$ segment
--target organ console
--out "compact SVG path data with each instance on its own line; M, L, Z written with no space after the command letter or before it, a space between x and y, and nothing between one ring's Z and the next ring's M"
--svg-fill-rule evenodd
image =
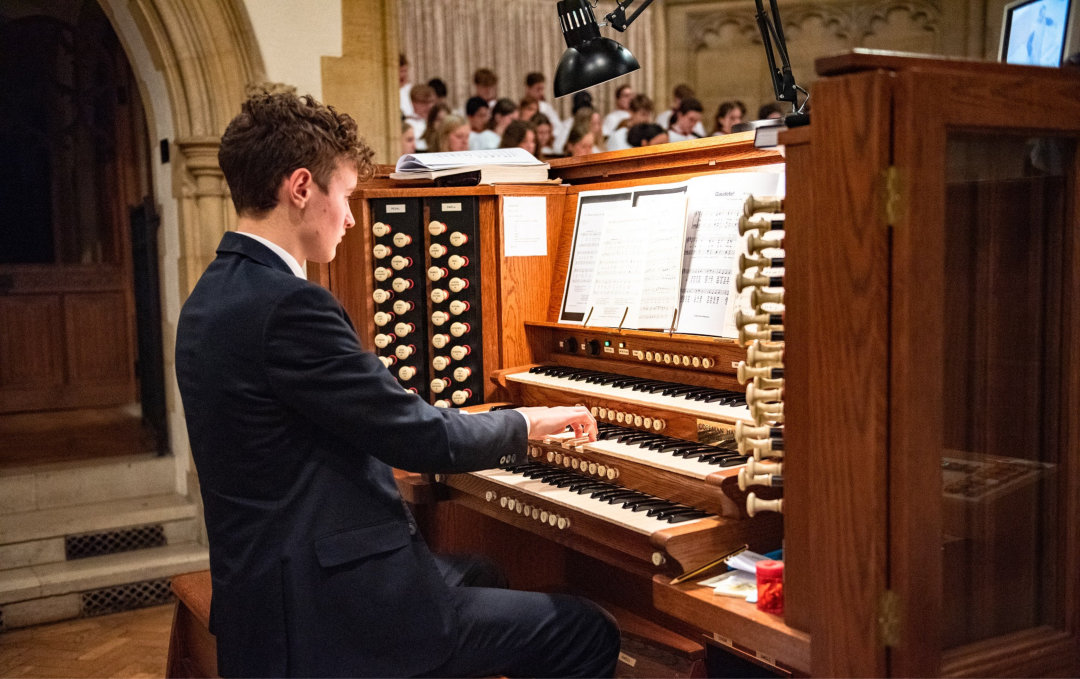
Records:
M652 575L677 576L743 545L762 552L781 547L781 520L771 503L781 492L778 465L748 476L745 463L782 449L778 435L738 442L735 428L752 423L756 409L775 409L773 400L748 402L735 374L739 358L762 361L781 354L774 335L782 329L782 314L774 309L743 319L746 331L767 330L761 356L747 358L735 339L560 323L557 318L568 267L579 192L626 185L634 179L578 176L576 186L504 187L465 189L412 188L393 183L364 188L353 209L369 227L355 230L361 242L344 241L329 275L339 286L380 292L354 292L350 314L366 319L375 349L401 383L438 407L488 408L493 401L524 405L587 405L599 424L599 438L593 442L558 436L530 444L528 464L469 474L441 475L434 479L448 500L428 509L429 538L436 547L466 548L482 529L485 543L497 534L515 553L526 548L559 566L560 574L531 575L534 585L579 591L681 635L685 643L701 646L695 626L656 609L649 593ZM754 149L745 136L739 141L712 141L706 158L697 148L678 158L644 152L620 174L629 177L649 165L677 179L778 163L776 151ZM546 197L548 216L547 256L504 257L500 213L502 196L522 193ZM514 586L529 586L529 567L509 560L508 566ZM773 365L772 377L759 378L757 388L770 397L783 373ZM566 572L568 559L585 559L594 575L588 578ZM773 250L766 270L775 275L782 264ZM589 166L575 161L564 163L572 174ZM792 667L787 659L777 657L769 666ZM626 591L603 591L619 581ZM508 552L491 555L506 562Z
M348 234L333 265L314 274L339 297L393 375L435 406L480 409L509 405L587 405L600 425L596 442L558 436L530 443L528 464L425 479L401 473L399 482L433 548L484 552L503 563L514 587L577 591L652 627L641 638L660 638L659 627L716 658L735 656L775 673L824 676L1077 674L1079 591L1053 569L1080 564L1080 545L1064 520L1080 510L1076 337L1080 337L1077 178L1080 109L1073 76L1053 70L851 54L819 63L813 125L780 134L786 153L754 148L749 133L552 162L552 173L563 185L448 188L377 180L361 188L352 201L361 226ZM667 183L781 162L786 165L786 196L751 195L739 221L743 248L734 277L750 304L735 315L736 338L559 322L579 197L585 191ZM670 580L746 543L756 552L784 547L784 616L776 616L697 584ZM505 257L502 200L517 195L544 196L548 223L546 256ZM1059 170L1038 170L1031 149L1048 140L1064 143ZM1009 423L1017 400L1025 404L1022 427ZM1000 277L1017 286L1031 282L1030 294L1010 293ZM968 106L970 91L997 103ZM1001 144L1014 155L999 163Z

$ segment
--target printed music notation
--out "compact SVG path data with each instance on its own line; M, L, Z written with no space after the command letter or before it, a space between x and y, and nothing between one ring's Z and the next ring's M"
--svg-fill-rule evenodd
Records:
M607 209L603 215L604 224L598 246L601 253L593 278L588 304L593 313L589 322L596 325L647 329L667 329L672 321L672 312L678 304L679 290L679 273L682 259L683 231L663 223L675 206L679 215L683 213L685 200L681 193L665 200L637 200L633 206L623 204Z
M579 202L570 262L559 320L566 322L583 322L590 311L589 302L599 257L606 210L632 205L633 195L629 192L604 192L597 195L582 195Z
M737 223L747 194L777 195L783 192L783 165L774 165L747 172L706 175L679 183L581 193L560 321L610 327L664 330L728 337L737 337L734 317L738 295L734 284L742 242ZM678 310L676 328L670 327Z
M722 174L691 180L687 200L687 226L683 256L679 332L729 337L737 337L734 316L740 302L735 286L739 254L744 250L743 239L739 234L738 223L746 197L751 194L768 195L782 194L784 176L770 167L759 171Z

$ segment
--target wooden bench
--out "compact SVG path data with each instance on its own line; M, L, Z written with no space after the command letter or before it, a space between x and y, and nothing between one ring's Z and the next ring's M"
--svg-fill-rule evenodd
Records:
M171 586L177 600L170 640L165 677L171 679L218 678L215 636L209 632L209 618L212 588L210 572L205 570L197 572L173 576Z

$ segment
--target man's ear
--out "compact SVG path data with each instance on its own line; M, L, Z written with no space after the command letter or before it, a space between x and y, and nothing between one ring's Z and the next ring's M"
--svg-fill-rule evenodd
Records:
M295 170L284 180L284 199L290 205L301 209L305 207L314 189L314 179L309 169L301 167Z

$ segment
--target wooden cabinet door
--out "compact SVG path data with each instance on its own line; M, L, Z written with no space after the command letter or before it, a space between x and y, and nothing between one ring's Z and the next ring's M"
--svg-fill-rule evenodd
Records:
M120 266L98 265L10 265L0 267L0 413L111 406L136 401L135 360L132 338L134 317L126 272Z
M1080 115L1076 76L1059 70L980 64L900 69L894 100L894 155L899 199L893 231L891 259L889 429L889 584L898 604L888 672L895 676L1073 676L1078 669L1077 492L1080 351L1080 222L1078 218Z

